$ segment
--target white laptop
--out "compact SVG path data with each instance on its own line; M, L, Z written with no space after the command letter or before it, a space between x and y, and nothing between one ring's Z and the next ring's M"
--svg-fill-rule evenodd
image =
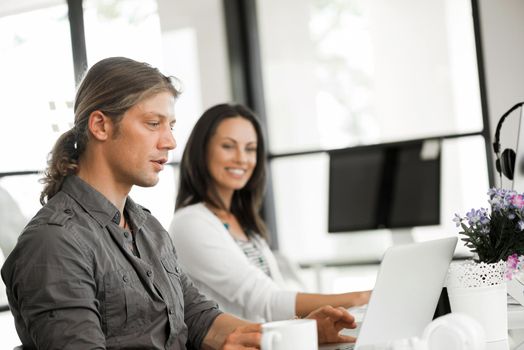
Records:
M394 340L421 336L425 327L431 322L442 290L449 265L452 259L457 242L456 236L432 241L393 246L385 252L373 291L358 334L356 344L333 344L319 346L320 350L338 350L355 349L360 350L368 348L375 344L386 344Z

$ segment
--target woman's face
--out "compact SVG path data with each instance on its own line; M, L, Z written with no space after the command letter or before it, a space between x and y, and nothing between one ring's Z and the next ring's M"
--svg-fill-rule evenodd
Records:
M238 190L244 187L249 180L256 165L257 159L257 135L254 126L246 119L239 116L224 119L218 126L215 133L211 137L208 146L208 169L212 177L213 183L221 197L225 200L224 196L231 196L234 190Z

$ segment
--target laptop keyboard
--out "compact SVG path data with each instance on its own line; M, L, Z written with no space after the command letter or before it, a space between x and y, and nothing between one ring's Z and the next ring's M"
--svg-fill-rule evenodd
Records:
M334 347L329 349L331 350L354 350L355 346L355 343L350 343L352 344L342 344L334 346L332 346Z

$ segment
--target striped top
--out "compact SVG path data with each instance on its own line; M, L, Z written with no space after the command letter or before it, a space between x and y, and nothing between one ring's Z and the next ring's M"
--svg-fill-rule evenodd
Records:
M258 239L254 238L251 238L247 241L234 238L235 241L244 253L250 262L254 265L259 268L267 275L271 277L269 266L266 258L262 252L262 248Z

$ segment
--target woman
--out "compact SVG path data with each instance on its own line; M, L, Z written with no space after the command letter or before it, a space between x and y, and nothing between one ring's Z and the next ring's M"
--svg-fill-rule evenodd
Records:
M197 122L190 136L182 157L179 192L177 198L175 215L169 231L176 245L180 261L201 291L218 302L222 309L246 319L259 322L302 317L323 305L348 307L367 303L370 292L363 292L327 295L299 293L284 289L284 281L266 241L266 228L259 214L266 179L265 148L261 127L253 112L241 105L220 104L208 109Z

